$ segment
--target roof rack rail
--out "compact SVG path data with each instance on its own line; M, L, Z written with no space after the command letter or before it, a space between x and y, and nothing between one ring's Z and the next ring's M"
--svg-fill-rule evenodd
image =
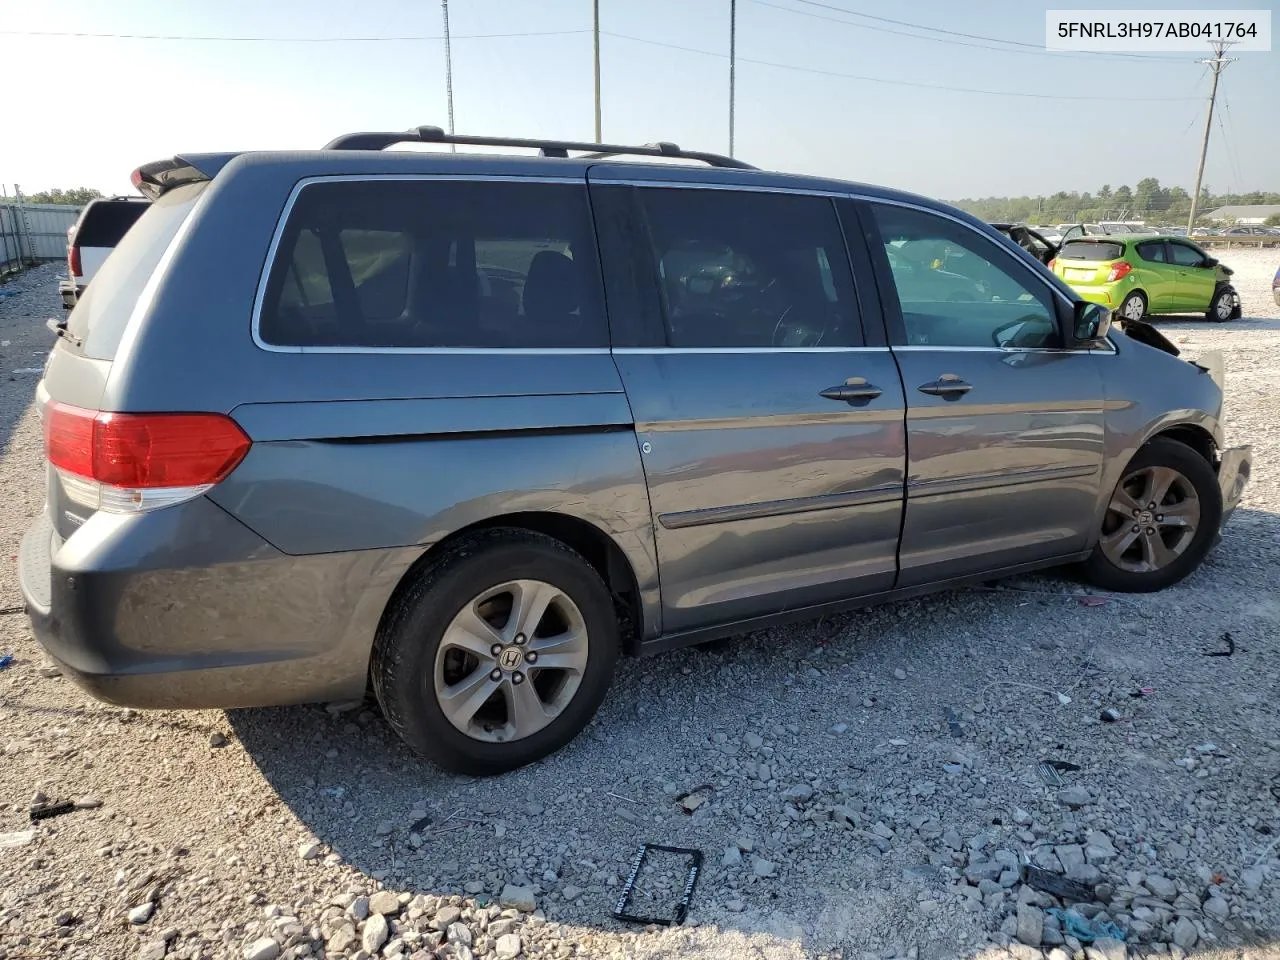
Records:
M343 135L325 145L325 150L381 150L396 144L412 142L504 147L537 148L543 157L568 158L570 150L588 152L580 159L596 159L621 155L654 156L700 161L716 167L757 170L757 168L740 160L712 153L683 150L675 143L663 142L634 146L568 141L460 135L447 134L442 128L435 126L420 126L403 132L360 132Z

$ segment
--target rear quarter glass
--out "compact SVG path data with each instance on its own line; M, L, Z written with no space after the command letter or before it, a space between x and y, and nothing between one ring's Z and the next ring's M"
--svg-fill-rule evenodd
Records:
M113 360L133 311L154 271L209 182L205 181L173 189L150 204L143 214L125 234L77 302L68 319L68 332L83 340L82 354L96 359Z
M86 211L75 231L75 241L78 246L99 247L115 247L150 206L146 201L110 201L93 203Z

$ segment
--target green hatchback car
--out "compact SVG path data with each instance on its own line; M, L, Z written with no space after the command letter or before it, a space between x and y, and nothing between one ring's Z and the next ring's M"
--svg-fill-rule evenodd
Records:
M1064 243L1048 266L1084 299L1106 306L1124 319L1137 321L1150 314L1204 314L1210 321L1225 322L1241 316L1239 296L1230 281L1233 271L1188 240L1175 237L1129 237L1112 235L1071 239Z

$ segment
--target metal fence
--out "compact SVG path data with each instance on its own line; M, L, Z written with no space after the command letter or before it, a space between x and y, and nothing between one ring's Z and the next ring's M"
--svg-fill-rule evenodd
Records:
M80 207L67 205L19 203L12 198L0 199L0 272L18 269L30 264L64 259L67 254L67 231L79 217Z

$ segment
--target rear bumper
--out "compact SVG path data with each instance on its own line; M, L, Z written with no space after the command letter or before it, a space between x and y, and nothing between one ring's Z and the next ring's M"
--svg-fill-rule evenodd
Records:
M1240 502L1251 475L1252 457L1252 446L1240 446L1223 450L1218 467L1219 486L1222 493L1223 512L1222 516L1224 525Z
M364 694L371 643L385 605L412 557L380 551L291 558L278 552L205 498L135 517L97 513L63 543L44 512L25 534L19 554L20 584L35 637L66 675L98 699L121 706L174 709L255 707L352 698Z
M1110 286L1078 286L1072 285L1072 289L1084 300L1091 302L1113 309L1123 300L1123 293Z

